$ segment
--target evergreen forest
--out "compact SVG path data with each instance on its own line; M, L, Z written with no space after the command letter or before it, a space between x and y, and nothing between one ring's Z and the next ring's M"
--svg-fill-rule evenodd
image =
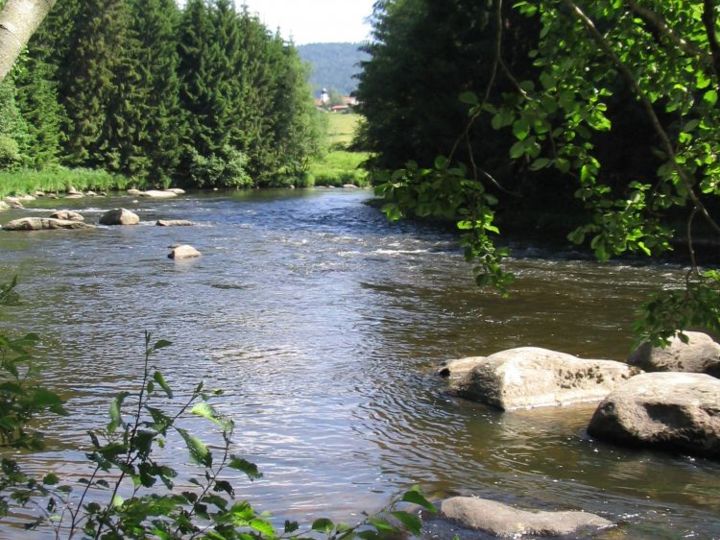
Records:
M245 8L236 9L232 0L188 0L181 9L174 0L64 0L56 4L8 78L0 86L0 170L62 171L66 168L102 171L128 179L138 185L165 186L172 184L199 188L286 185L308 166L308 158L318 150L317 120L310 97L306 69L294 46L270 31Z

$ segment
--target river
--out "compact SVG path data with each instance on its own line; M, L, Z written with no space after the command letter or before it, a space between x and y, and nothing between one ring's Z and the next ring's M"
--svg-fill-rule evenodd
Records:
M391 224L366 202L369 192L321 189L185 196L174 200L133 202L130 197L71 201L40 200L27 210L2 213L0 223L22 215L46 215L48 208L77 208L93 223L108 208L123 206L136 210L144 221L139 226L31 233L0 233L0 276L19 275L23 305L2 311L1 326L43 335L39 359L47 384L67 398L72 417L47 420L48 450L22 458L33 471L57 468L69 478L87 473L81 448L88 448L86 430L106 423L110 396L133 387L140 377L143 331L174 342L154 359L178 394L186 393L201 379L226 391L218 406L237 421L235 452L258 464L265 477L253 483L236 478L237 494L279 517L307 521L320 515L352 522L364 511L376 511L402 489L418 483L431 498L471 493L522 506L550 509L581 509L600 514L622 525L602 538L720 538L720 464L704 460L622 449L594 441L584 431L592 411L586 407L503 413L448 396L433 372L440 361L521 346L541 346L587 357L625 359L632 346L631 324L640 301L653 289L679 281L681 267L607 264L521 246L510 264L518 277L508 300L474 287L469 269L450 235L417 224ZM175 263L167 258L168 245L189 242L204 254L200 259ZM163 228L152 225L158 218L194 220L195 227ZM169 460L185 472L187 457L177 440ZM206 438L212 435L205 422L189 419L190 428ZM16 537L4 528L0 536Z

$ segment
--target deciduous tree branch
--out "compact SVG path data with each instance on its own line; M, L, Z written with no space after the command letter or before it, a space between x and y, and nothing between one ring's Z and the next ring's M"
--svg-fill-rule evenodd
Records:
M0 82L9 73L15 61L43 20L53 7L57 0L8 0L0 15Z
M705 27L708 41L713 61L713 66L716 77L720 78L720 44L718 41L716 30L715 11L715 0L703 0L703 9L702 20ZM720 88L720 82L718 84Z

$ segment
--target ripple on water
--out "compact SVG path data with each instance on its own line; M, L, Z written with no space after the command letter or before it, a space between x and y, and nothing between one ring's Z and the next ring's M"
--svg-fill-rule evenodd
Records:
M300 191L185 197L168 202L120 199L93 200L90 216L119 205L132 205L149 224L156 219L188 219L204 225L179 229L152 227L107 228L87 234L0 235L0 273L20 272L24 304L0 315L0 325L43 334L40 358L46 382L68 397L73 417L45 420L51 442L49 452L28 456L31 468L40 471L57 466L70 476L84 474L83 455L75 449L86 442L85 430L105 424L110 396L135 386L142 372L142 334L146 329L174 344L152 360L181 395L201 381L226 390L216 406L236 420L237 452L258 463L266 477L250 485L236 477L239 495L280 516L307 520L322 514L351 522L363 510L377 510L402 488L419 482L433 497L468 492L515 504L553 509L580 508L623 522L619 535L629 538L720 537L720 466L708 462L624 450L592 441L584 431L591 410L583 408L505 414L448 396L431 374L439 361L527 345L543 346L589 357L625 358L631 345L630 325L638 302L653 289L682 279L682 268L602 264L569 258L551 258L537 248L518 253L510 263L519 278L509 299L478 290L453 238L424 226L387 223L379 212L361 203L369 196L360 192ZM168 244L188 242L203 251L203 258L183 266L166 259ZM164 455L187 477L189 471L180 441L172 441ZM216 444L211 427L195 419L184 418L185 425ZM88 201L68 204L78 210Z

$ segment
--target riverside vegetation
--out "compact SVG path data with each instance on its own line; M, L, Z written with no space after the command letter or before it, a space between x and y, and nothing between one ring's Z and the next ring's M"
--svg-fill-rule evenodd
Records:
M0 158L1 184L14 183L44 189L57 185L60 178L85 180L88 189L119 187L131 181L136 186L181 184L199 188L289 185L307 167L308 159L318 151L319 127L306 79L306 70L294 46L271 32L245 8L237 12L230 0L189 0L181 10L173 0L66 0L57 3L8 77L0 85ZM83 170L76 174L77 168L101 171L95 177Z
M543 0L539 2L385 0L375 3L373 41L365 47L371 55L360 74L358 95L365 118L358 143L373 154L371 162L389 217L415 216L448 219L457 223L468 260L474 262L477 284L494 286L505 292L514 277L503 268L509 250L495 244L500 229L556 235L560 231L576 244L588 245L600 261L626 254L656 257L682 243L690 266L685 278L673 287L658 292L641 307L637 334L658 344L683 329L698 327L720 334L720 271L699 267L699 240L714 247L715 257L708 262L716 265L720 233L717 215L720 210L720 113L717 105L720 86L720 41L717 30L720 8L715 1L605 1Z
M160 372L153 368L151 361L154 355L172 344L164 340L153 341L150 334L145 333L143 373L136 392L120 392L109 405L109 424L89 432L91 450L86 454L92 473L72 485L50 471L39 480L23 473L20 463L7 457L2 458L0 473L0 517L24 506L34 517L24 519L24 529L50 528L56 538L142 538L273 539L284 538L296 540L315 538L319 535L336 540L355 538L369 540L394 537L404 531L419 535L422 523L416 514L400 507L412 504L435 513L435 508L415 487L395 498L382 513L371 516L352 526L318 517L305 532L297 522L286 521L278 530L268 514L257 512L248 501L236 501L234 488L226 478L227 469L240 471L251 481L263 477L255 465L232 453L234 422L217 411L210 402L223 391L207 390L201 382L175 406L176 394ZM39 374L32 363L31 348L40 339L34 334L17 337L0 333L0 367L3 382L0 386L0 447L35 450L43 449L42 433L31 427L33 419L45 414L69 415L59 395L38 384ZM179 479L177 471L164 464L158 456L174 436L184 441L192 462L200 468L195 478ZM208 445L181 425L188 414L203 418L216 426L220 436L214 445L220 451L213 453ZM14 282L0 286L0 307L19 302Z

